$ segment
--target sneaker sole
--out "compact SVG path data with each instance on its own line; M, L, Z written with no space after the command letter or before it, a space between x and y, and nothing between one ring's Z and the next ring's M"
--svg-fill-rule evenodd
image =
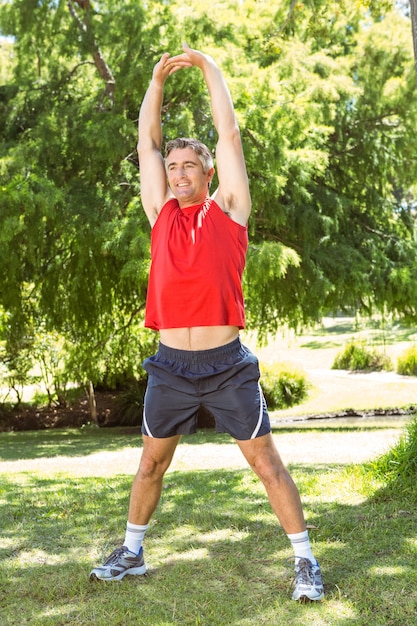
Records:
M119 575L111 577L102 577L96 573L95 569L91 572L89 578L91 582L96 580L108 582L115 581L120 581L127 575L146 575L146 565L134 568L131 568L120 573Z
M304 594L302 594L298 597L292 597L292 599L301 603L306 603L310 602L321 601L324 597L324 592L320 595L312 598Z

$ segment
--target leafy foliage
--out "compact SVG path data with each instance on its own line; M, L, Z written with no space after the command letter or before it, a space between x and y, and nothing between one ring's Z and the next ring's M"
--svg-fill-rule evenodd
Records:
M275 366L263 366L262 371L261 384L267 405L271 410L287 408L301 403L307 397L309 385L305 373L282 364Z
M143 406L146 387L146 379L144 378L138 381L133 381L117 396L118 414L118 423L125 426L139 426L142 422Z
M377 477L383 479L387 487L388 492L392 494L400 494L411 493L415 494L417 470L417 418L415 417L412 422L406 425L404 433L400 438L397 444L375 461L370 464L368 469Z
M170 3L126 1L34 3L30 0L20 0L0 6L0 32L14 39L0 53L5 59L0 79L0 175L1 203L0 308L14 326L29 336L31 323L48 333L58 333L70 347L68 365L80 381L117 378L125 364L130 373L132 358L125 354L133 348L137 362L148 348L148 337L141 333L149 263L149 226L141 209L136 144L137 112L155 62L165 50L177 52L182 38L214 55L223 69L231 89L241 128L254 206L249 226L251 244L244 283L248 325L264 336L284 323L296 328L321 318L325 313L348 308L369 315L376 310L415 322L417 315L417 249L415 233L417 149L417 102L409 19L389 1L359 2L313 0L309 3L275 3L229 0L209 7L201 0ZM197 135L213 149L216 143L207 94L198 70L179 72L168 80L164 108L164 139L179 135ZM113 349L119 355L114 360L108 356Z
M392 364L390 358L385 354L377 349L366 346L365 342L352 341L347 344L342 352L337 355L331 369L343 369L357 371L361 370L372 371L388 370L392 369Z
M401 375L413 376L417 376L417 346L412 346L398 356L397 363L397 373Z

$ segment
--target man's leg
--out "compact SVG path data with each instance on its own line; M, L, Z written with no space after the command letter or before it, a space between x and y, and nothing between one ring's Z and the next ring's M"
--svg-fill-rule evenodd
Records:
M288 471L284 465L274 443L270 433L252 440L236 441L248 462L265 486L272 508L292 543L295 557L295 574L293 600L321 600L324 596L323 582L320 569L312 554L298 490Z
M237 442L241 450L249 464L265 486L271 506L286 533L299 533L306 529L299 492L287 469L283 463L270 433L258 438Z
M126 575L142 575L146 573L146 568L141 544L149 521L160 499L163 477L171 462L180 436L159 439L143 436L144 445L138 471L132 484L128 520L124 545L114 550L101 566L93 569L90 573L90 580L103 580L107 581L120 580Z
M140 464L132 485L128 517L128 521L133 524L142 525L146 525L149 521L159 501L161 493L163 477L171 462L177 445L180 439L180 435L166 438L153 438L143 434L143 449Z

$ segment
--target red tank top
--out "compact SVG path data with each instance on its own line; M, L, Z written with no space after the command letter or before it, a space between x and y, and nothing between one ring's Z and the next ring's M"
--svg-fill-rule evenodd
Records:
M245 324L244 304L241 283L248 244L247 228L231 220L210 197L201 205L180 209L177 200L173 197L162 207L151 233L151 266L147 296L145 326L156 330L163 329L201 326L230 325L243 328Z

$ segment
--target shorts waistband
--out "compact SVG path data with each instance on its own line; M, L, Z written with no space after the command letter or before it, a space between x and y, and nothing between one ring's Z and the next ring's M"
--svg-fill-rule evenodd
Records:
M212 349L191 351L187 350L174 349L159 342L158 355L173 361L186 363L209 362L216 361L218 358L230 355L238 352L242 346L239 336L236 339L229 343Z

